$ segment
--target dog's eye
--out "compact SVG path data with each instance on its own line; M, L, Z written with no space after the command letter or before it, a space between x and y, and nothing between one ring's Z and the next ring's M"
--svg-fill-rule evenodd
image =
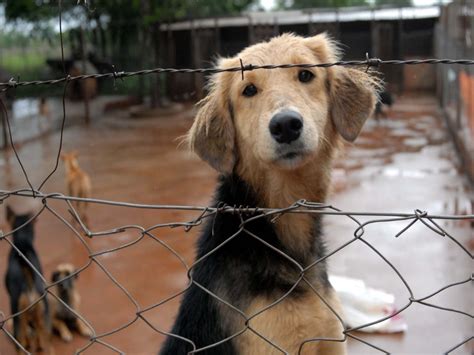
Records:
M306 83L311 81L314 77L314 75L311 71L305 70L301 70L298 74L298 78L300 82Z
M254 84L250 84L246 86L242 93L242 95L246 96L247 97L251 97L257 94L257 89Z

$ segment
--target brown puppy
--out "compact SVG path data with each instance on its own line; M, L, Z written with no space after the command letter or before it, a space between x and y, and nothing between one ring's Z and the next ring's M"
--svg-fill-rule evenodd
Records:
M73 313L54 297L48 294L51 309L53 329L58 332L62 340L68 342L72 340L72 330L78 331L82 336L89 337L93 334L91 330ZM80 296L75 286L75 281L77 275L71 276L75 271L74 266L70 264L66 263L58 265L56 269L52 274L51 282L56 282L63 280L54 286L53 293L57 296L72 309L77 312L79 311L80 301Z
M171 334L161 350L161 354L185 354L192 350L205 348L203 354L312 354L345 354L343 325L330 308L340 314L339 301L328 279L325 262L321 261L325 255L321 216L314 214L288 213L273 221L269 218L254 219L245 224L245 231L240 226L249 217L220 214L204 228L198 244L197 259L201 261L193 267L193 283L186 291ZM215 197L215 205L285 208L302 199L321 203L325 201L330 181L332 157L342 138L351 142L357 137L366 119L372 114L377 97L378 83L364 71L342 67L324 68L291 68L245 72L243 81L240 72L221 72L212 77L208 96L200 102L197 116L188 136L189 145L200 157L221 173ZM338 61L339 55L336 44L324 34L309 38L286 34L264 43L253 45L232 58L219 60L218 68L240 67L240 61L252 65L322 63ZM227 302L218 301L211 293Z
M76 150L68 153L62 153L61 157L65 164L67 186L69 195L82 198L88 198L91 194L91 184L90 177L80 167L77 160L78 153ZM86 202L73 202L73 205L76 209L80 217L84 223L87 223L87 216L86 212L87 206Z

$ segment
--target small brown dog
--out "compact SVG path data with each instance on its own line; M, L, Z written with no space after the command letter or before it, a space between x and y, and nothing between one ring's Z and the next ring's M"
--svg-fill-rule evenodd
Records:
M72 330L76 330L81 336L89 337L93 335L92 331L72 312L54 297L55 296L48 295L52 318L52 326L55 331L58 332L62 340L69 343L72 339ZM72 309L77 312L78 312L80 304L80 296L75 286L75 280L77 279L77 275L72 275L75 271L74 266L68 263L64 263L57 266L56 270L52 274L51 282L59 282L54 286L53 293L58 297Z
M77 160L78 153L76 150L71 152L61 154L61 157L65 164L68 195L83 198L88 198L91 194L91 186L90 177L80 167ZM87 223L87 217L86 213L87 203L85 202L73 201L73 206L77 211L81 220L85 223Z

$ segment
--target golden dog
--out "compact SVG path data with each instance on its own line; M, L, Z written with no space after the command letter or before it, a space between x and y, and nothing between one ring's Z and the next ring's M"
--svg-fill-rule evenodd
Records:
M67 153L62 153L61 157L65 164L66 178L67 186L69 195L82 198L88 198L91 194L91 183L89 175L80 168L77 158L79 152L75 151ZM87 206L86 202L73 201L72 203L84 223L87 223L87 216L86 212Z
M354 142L366 119L372 114L377 99L378 81L363 71L343 67L315 68L260 69L245 72L243 81L240 72L220 72L211 78L208 96L200 102L197 116L188 136L189 147L221 174L215 200L228 205L276 208L285 208L302 199L321 203L325 201L330 181L332 159L341 139ZM340 309L338 298L328 280L325 263L321 261L303 273L311 286L301 280L301 269L251 236L250 232L289 256L304 268L325 255L320 215L288 213L273 222L268 218L247 223L245 232L238 232L241 221L239 217L220 215L204 231L199 242L197 258L207 257L193 269L193 280L241 310L246 317L192 285L186 292L172 332L192 341L198 349L209 345L204 354L276 354L282 352L266 342L263 337L290 354L346 354L342 324L322 299L339 313ZM249 47L233 58L221 59L218 64L219 69L239 67L240 63L257 65L281 64L325 63L340 60L336 43L323 34L307 38L286 34ZM181 354L192 350L191 345L175 337L168 337L161 354ZM281 298L281 302L264 311L260 311ZM294 291L285 295L295 283ZM225 239L236 234L231 240Z

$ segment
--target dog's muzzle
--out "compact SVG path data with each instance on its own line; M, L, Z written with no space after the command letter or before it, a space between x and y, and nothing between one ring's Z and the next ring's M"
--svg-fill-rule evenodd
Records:
M301 134L303 126L303 120L301 115L297 112L290 110L284 110L274 115L270 121L269 125L269 129L272 136L278 143L282 144L284 143L289 144L299 138Z

